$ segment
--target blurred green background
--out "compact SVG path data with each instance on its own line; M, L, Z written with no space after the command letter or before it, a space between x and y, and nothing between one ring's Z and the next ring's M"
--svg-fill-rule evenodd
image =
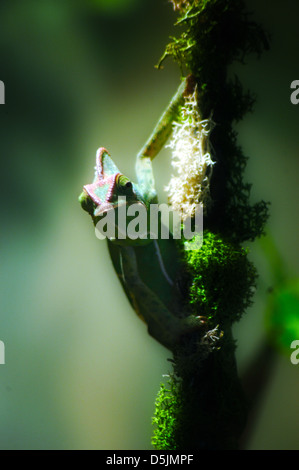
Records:
M179 69L169 60L163 71L154 69L173 30L174 14L168 0L28 0L24 1L2 0L0 4L0 78L6 86L6 104L0 107L1 137L1 297L0 338L6 346L6 365L0 365L0 449L150 449L151 422L156 394L163 375L171 371L166 350L147 335L145 327L131 309L113 271L105 244L96 239L91 222L76 201L82 187L92 179L96 148L105 146L123 172L133 178L135 157L176 88L179 80ZM249 157L246 179L253 183L252 200L271 200L271 217L268 225L280 253L286 276L297 276L299 271L298 247L299 155L298 133L299 107L290 103L290 83L299 77L298 49L299 37L297 22L299 7L297 0L263 2L250 0L247 4L272 35L271 49L258 62L254 57L237 69L244 84L255 92L258 100L254 112L238 125L240 143ZM261 411L247 448L261 449L299 449L299 366L292 365L287 356L279 356L261 405ZM251 256L260 271L260 280L253 307L235 328L240 371L245 368L264 336L264 316L269 288L275 281L272 270L258 243L253 243ZM154 165L162 201L166 199L163 189L170 176L169 154L165 150Z

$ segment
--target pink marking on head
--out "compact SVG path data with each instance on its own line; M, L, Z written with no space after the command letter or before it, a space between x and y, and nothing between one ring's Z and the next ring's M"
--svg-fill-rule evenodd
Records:
M99 205L103 203L102 202L96 195L94 191L94 189L98 183L97 181L96 183L92 183L84 186L83 188L94 202Z
M90 184L84 186L84 188L94 202L99 205L103 204L105 202L109 202L112 196L115 185L116 179L119 174L119 173L115 175L111 175L108 177L99 179L99 178L94 182ZM103 186L108 184L109 186L105 198L105 200L102 200L96 195L95 190L98 186Z
M112 175L106 180L110 180L110 184L109 189L107 193L106 200L107 202L110 201L115 185L117 175Z
M104 177L103 172L103 163L102 158L104 153L106 153L109 155L107 150L103 147L102 147L98 149L96 155L96 163L97 173L99 178L103 178Z

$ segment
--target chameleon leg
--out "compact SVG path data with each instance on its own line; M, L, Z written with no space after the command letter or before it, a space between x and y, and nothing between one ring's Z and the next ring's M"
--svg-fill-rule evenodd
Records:
M203 328L203 323L201 317L193 317L179 318L172 314L168 309L148 286L146 286L140 277L138 271L137 262L135 252L133 247L121 247L121 265L123 280L130 293L132 304L137 314L142 317L148 326L149 334L166 347L172 350L183 335L195 330Z
M176 118L179 108L183 103L184 98L184 94L188 92L190 77L187 77L180 85L177 91L170 102L167 108L162 115L157 124L153 132L143 147L138 154L137 158L137 162L148 156L152 160L156 156L163 146L167 140L171 133L172 129L172 121Z
M172 123L176 117L180 106L183 104L184 94L187 92L190 85L191 77L187 77L181 84L165 111L159 120L153 132L146 143L137 155L136 168L138 183L141 187L145 188L150 200L155 197L154 179L151 162L165 144L172 131Z

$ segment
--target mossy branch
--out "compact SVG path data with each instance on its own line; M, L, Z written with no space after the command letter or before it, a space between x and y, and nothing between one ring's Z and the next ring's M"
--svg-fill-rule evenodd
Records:
M198 107L202 119L208 119L211 115L216 125L210 138L215 164L210 184L211 203L204 219L204 241L200 250L182 251L184 265L180 281L185 291L185 299L195 314L199 312L208 319L209 331L205 336L195 334L180 345L173 353L173 370L169 376L168 386L162 385L156 404L153 444L157 449L236 449L246 422L247 406L238 375L235 358L235 343L231 333L232 324L240 319L250 304L256 283L257 273L241 243L262 236L268 215L268 203L261 201L252 205L250 199L251 184L244 182L244 172L247 160L237 142L237 135L232 126L253 108L254 98L250 92L244 91L238 77L229 78L228 67L236 61L244 63L248 54L254 53L258 56L269 47L268 36L260 25L251 19L242 0L172 0L173 7L179 13L176 25L181 34L172 38L159 62L158 67L165 63L166 57L172 57L179 65L183 76L191 73L197 86Z

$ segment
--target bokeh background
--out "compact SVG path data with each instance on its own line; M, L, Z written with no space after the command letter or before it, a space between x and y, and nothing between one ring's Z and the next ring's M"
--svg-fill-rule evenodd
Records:
M25 0L2 0L0 4L0 79L5 82L6 104L0 107L1 191L1 292L0 339L5 342L6 364L0 366L0 449L150 449L151 425L155 397L164 375L171 371L168 352L147 335L145 327L131 309L113 271L105 243L96 239L91 222L76 201L82 187L92 179L96 148L105 146L123 172L134 179L135 157L176 88L180 74L178 67L169 60L161 72L154 68L173 30L174 14L168 0ZM239 141L248 157L247 180L253 183L252 201L263 199L271 202L271 215L268 228L279 251L286 276L295 277L299 274L298 241L299 107L290 103L290 82L299 78L298 47L299 42L298 23L299 6L297 0L265 2L249 0L249 7L272 35L271 50L258 59L250 58L245 65L236 68L244 84L257 94L256 110L238 125ZM277 356L247 448L252 449L299 449L299 365L292 365L287 354ZM275 282L271 266L258 242L250 246L252 258L258 267L261 276L254 304L235 329L239 367L243 371L264 337L264 317L270 288ZM169 154L165 151L154 164L161 201L167 201L163 189L170 176Z

